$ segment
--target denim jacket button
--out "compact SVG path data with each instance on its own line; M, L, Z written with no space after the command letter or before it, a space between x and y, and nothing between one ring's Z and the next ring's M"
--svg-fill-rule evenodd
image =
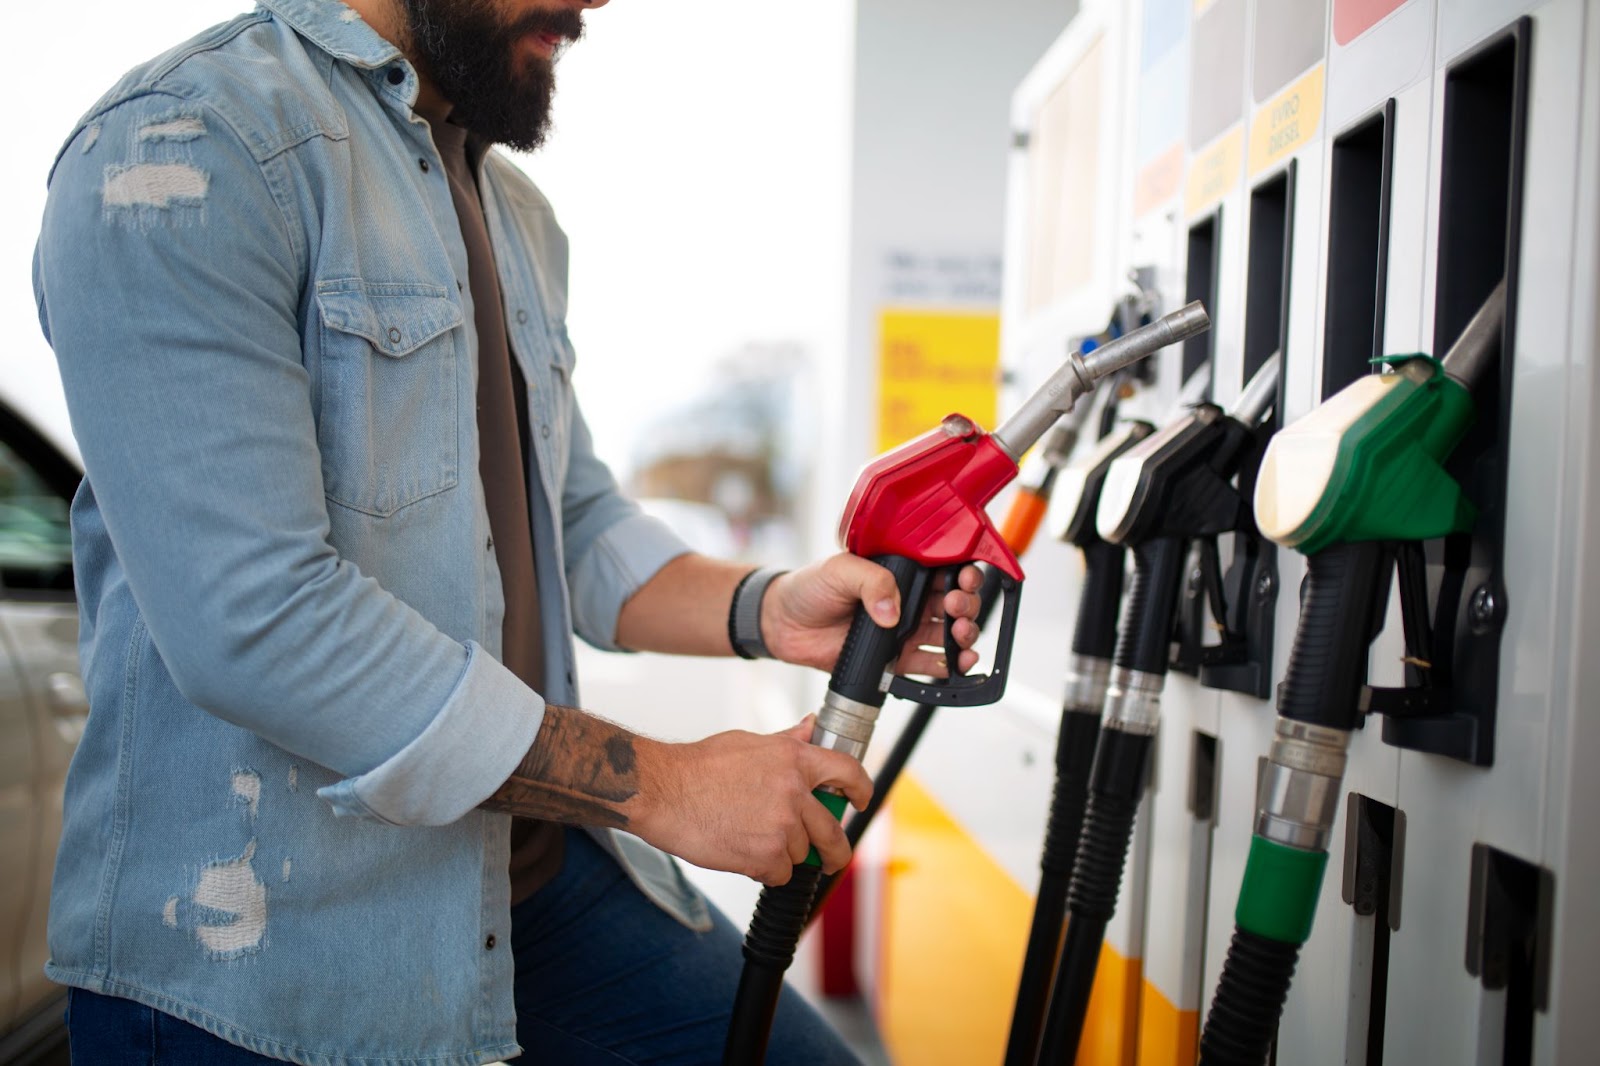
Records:
M398 344L402 338L402 333L398 327L390 327L387 332L388 339L391 343Z
M527 311L519 309L516 313L516 319L519 324L525 324L528 318Z
M390 84L395 85L401 85L405 80L405 74L403 69L399 67L391 67L387 73L387 79Z
M497 940L495 935L491 933L487 937L484 945L486 950L492 950L496 947Z
M550 437L551 431L549 424L543 424L541 427L541 436L547 439Z
M419 158L418 163L420 170L424 173L428 173L431 169L428 160L425 158Z

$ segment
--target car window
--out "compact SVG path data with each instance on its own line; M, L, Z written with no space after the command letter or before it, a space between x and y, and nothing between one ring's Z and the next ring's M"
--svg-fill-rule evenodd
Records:
M71 550L68 500L53 490L45 478L8 443L0 440L0 584L11 590L71 588Z

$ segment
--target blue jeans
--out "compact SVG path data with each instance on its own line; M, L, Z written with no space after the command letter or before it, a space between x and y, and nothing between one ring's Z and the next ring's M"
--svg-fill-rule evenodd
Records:
M562 871L535 895L512 909L518 1041L526 1052L517 1062L589 1066L692 1066L719 1062L742 963L739 932L713 907L713 928L704 934L690 930L648 901L610 858L581 831L568 830ZM249 1066L275 1061L237 1047L179 1019L125 999L71 989L67 1020L76 1062L110 1066ZM844 1066L858 1061L828 1024L788 986L780 1001L766 1060L768 1066Z

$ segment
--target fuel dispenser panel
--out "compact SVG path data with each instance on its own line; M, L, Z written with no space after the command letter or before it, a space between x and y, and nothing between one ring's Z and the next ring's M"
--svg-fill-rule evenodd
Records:
M1102 123L1117 125L1114 163L1094 160L1099 223L1088 291L1113 292L1137 269L1157 307L1204 300L1214 326L1166 355L1119 413L1153 424L1137 453L1149 462L1240 401L1256 372L1275 355L1280 369L1262 427L1221 481L1254 504L1270 479L1279 493L1240 520L1197 525L1158 567L1177 582L1169 616L1146 626L1158 655L1114 666L1101 722L1148 739L1122 744L1132 840L1110 908L1089 919L1063 908L1065 955L1086 921L1109 922L1094 965L1058 958L1057 991L1088 999L1073 1036L1006 1051L1007 1064L1043 1061L1076 1046L1080 1062L1166 1063L1273 1061L1557 1063L1600 1040L1600 1022L1577 1004L1598 963L1563 955L1562 915L1594 944L1600 918L1577 911L1562 880L1573 861L1600 862L1575 817L1575 767L1600 756L1600 730L1581 725L1581 651L1558 627L1600 626L1600 591L1586 545L1600 541L1576 503L1598 460L1578 427L1594 415L1595 324L1575 298L1600 272L1600 93L1585 79L1600 66L1600 18L1581 0L1442 2L1092 0L1019 92L1018 102L1047 100L1091 36L1114 42L1120 89L1100 88ZM1144 552L1137 511L1152 499L1192 516L1127 455L1103 480L1100 533ZM1014 338L1086 333L1085 312L1030 304L1026 247L1007 255ZM1067 588L1028 606L1060 646L1083 596L1084 569L1047 554L1049 577ZM1067 651L1041 672L1044 645L1021 634L1017 676L1061 676ZM1307 673L1335 638L1306 636L1305 612L1341 642L1333 674ZM1282 984L1276 1003L1236 994L1265 975ZM1013 202L1039 211L1039 187L1013 183Z

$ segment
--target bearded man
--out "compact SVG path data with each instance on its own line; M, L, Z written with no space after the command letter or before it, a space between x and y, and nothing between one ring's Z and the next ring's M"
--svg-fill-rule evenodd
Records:
M667 855L781 884L813 844L831 871L849 858L842 830L810 790L831 785L863 805L871 784L853 759L808 745L809 723L772 737L732 731L689 745L653 742L578 709L573 634L603 648L772 657L829 668L858 604L888 624L900 603L887 571L845 554L786 575L700 557L622 496L595 452L571 387L574 355L566 329L566 244L545 199L493 144L532 150L546 133L556 53L582 35L580 0L266 0L259 7L131 71L81 120L56 161L34 268L40 320L57 354L87 474L72 510L83 667L92 713L70 774L50 918L51 976L70 986L69 1025L75 1059L92 1063L474 1064L519 1055L545 1063L706 1062L718 1058L739 968L738 933L693 890ZM768 1061L845 1062L850 1054L813 1012L786 993ZM931 608L899 668L937 674L938 609L957 617L957 640L972 644L975 572Z

